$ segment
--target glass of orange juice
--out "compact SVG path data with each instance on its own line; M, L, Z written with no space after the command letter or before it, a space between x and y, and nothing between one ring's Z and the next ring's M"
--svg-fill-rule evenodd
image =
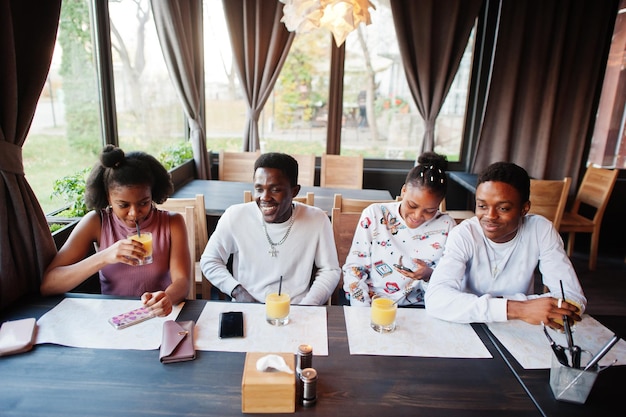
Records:
M266 312L266 318L267 322L273 325L280 326L286 325L289 321L290 303L290 296L283 292L281 294L275 293L268 293L265 300Z
M582 315L581 307L581 303L579 301L570 299L565 299L566 302L578 308L577 313L580 315ZM560 319L554 319L553 321L563 326L563 322L562 318L558 318ZM555 298L560 298L557 296L555 296Z
M153 254L152 236L151 232L141 232L140 236L136 234L132 235L129 235L128 238L142 243L146 252L146 254L143 259L139 260L138 265L144 265L153 263L153 258L152 254Z
M386 333L393 332L396 327L396 323L397 303L395 303L393 299L380 295L374 295L371 304L371 327L376 331L380 333Z

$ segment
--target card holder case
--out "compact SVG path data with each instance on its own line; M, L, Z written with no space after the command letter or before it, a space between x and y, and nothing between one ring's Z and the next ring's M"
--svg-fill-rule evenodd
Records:
M12 355L29 351L35 343L36 333L37 327L35 318L28 318L17 320L3 322L0 328L0 356Z
M164 321L163 327L162 342L159 355L161 363L170 363L194 360L196 355L194 344L194 335L195 321L187 321L177 322L172 320Z

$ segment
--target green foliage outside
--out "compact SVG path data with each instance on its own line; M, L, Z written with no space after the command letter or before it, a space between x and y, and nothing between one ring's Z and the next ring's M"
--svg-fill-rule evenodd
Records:
M61 12L58 40L63 52L60 73L63 77L64 104L66 109L67 139L73 149L81 149L94 155L98 153L98 147L100 135L99 102L96 74L93 59L93 45L91 39L91 31L88 2L81 0L66 0L63 5Z
M283 129L292 127L299 122L311 122L320 108L324 105L327 100L328 83L327 71L315 67L318 62L324 62L323 56L328 52L327 43L328 39L326 33L310 33L296 38L291 48L274 89L273 113L276 118L276 126Z
M88 211L84 199L87 178L91 169L91 167L80 170L74 173L55 180L53 184L53 191L50 198L59 197L66 203L67 208L55 215L62 217L83 217ZM178 144L169 146L158 154L157 159L169 170L184 163L193 157L191 146L189 142L183 142Z
M63 217L83 217L88 211L84 199L86 180L91 168L85 168L75 173L61 178L54 181L52 197L57 196L63 199L69 207L65 210L59 213L58 216Z
M178 144L169 146L159 153L157 158L164 166L168 171L175 167L181 165L188 160L193 158L193 151L190 142L184 142Z

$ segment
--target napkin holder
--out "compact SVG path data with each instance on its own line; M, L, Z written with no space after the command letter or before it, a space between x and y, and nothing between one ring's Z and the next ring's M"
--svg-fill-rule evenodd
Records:
M261 352L248 352L246 356L242 380L242 413L295 413L295 407L296 388L295 384L295 374L293 373L274 371L265 372L257 370L257 360L269 354ZM282 357L291 370L294 370L294 354L284 353L275 354Z

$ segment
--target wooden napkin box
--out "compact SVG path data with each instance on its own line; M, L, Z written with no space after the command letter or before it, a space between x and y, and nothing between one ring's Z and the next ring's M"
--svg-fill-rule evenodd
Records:
M296 396L295 373L290 374L285 372L265 372L257 371L256 364L258 359L269 354L260 352L248 352L246 356L242 381L242 413L294 413ZM295 363L294 354L284 353L278 353L279 356L283 357L286 363L291 369L295 371Z

